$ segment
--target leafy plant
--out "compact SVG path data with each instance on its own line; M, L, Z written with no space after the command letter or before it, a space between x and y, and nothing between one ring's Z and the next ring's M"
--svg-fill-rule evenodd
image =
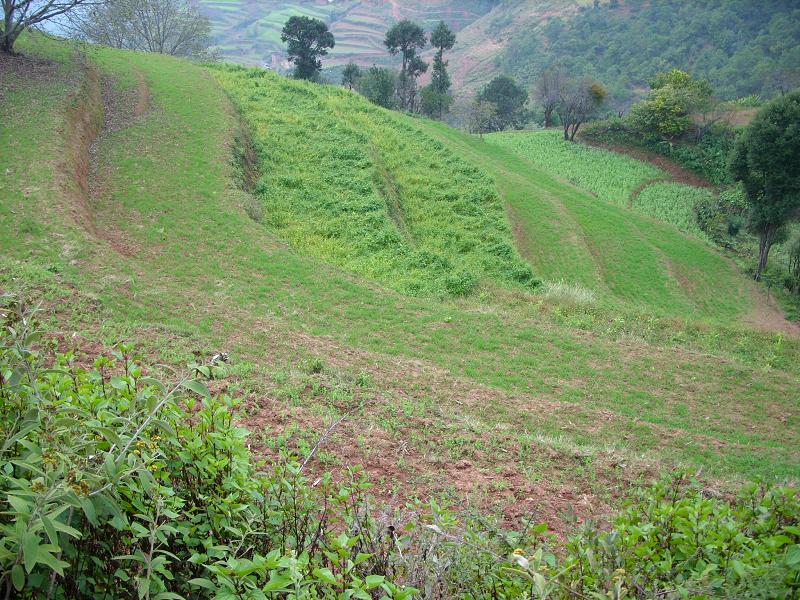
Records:
M212 395L203 381L214 378L214 366L193 363L170 387L145 374L130 346L120 343L109 358L97 358L91 371L82 369L73 353L57 355L51 368L44 366L45 353L32 345L42 337L33 326L32 311L16 300L4 303L0 358L0 569L0 588L7 598L127 598L162 600L181 598L262 598L291 591L296 598L370 597L378 589L385 598L408 598L413 592L388 581L394 565L377 561L370 549L377 546L372 519L362 508L367 484L354 470L351 482L334 486L328 475L311 487L299 464L285 458L261 472L252 461L246 444L247 432L233 424L234 399Z

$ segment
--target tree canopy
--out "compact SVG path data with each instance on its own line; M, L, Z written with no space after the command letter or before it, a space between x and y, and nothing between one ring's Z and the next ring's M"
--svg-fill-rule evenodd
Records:
M342 85L351 90L356 87L362 75L361 70L358 65L351 61L345 67L342 74Z
M676 69L656 74L650 81L651 90L646 99L632 106L631 115L634 123L640 131L668 138L675 138L684 135L693 125L692 114L707 108L711 103L712 90L707 81L694 79L688 72Z
M496 108L496 115L492 123L493 130L502 130L509 127L520 128L529 120L529 114L525 107L528 97L528 92L509 76L503 75L495 78L485 87L480 91L477 97L477 102L487 102L493 104Z
M327 25L321 20L303 16L291 16L282 30L281 40L288 45L289 60L295 64L294 77L301 79L312 79L316 78L321 68L321 57L327 55L328 50L335 46L334 36L329 30Z
M69 15L67 28L78 38L90 42L118 48L159 53L187 57L197 57L205 54L210 43L211 26L207 17L201 14L196 4L189 0L112 0L104 3L93 3L84 9L74 11Z
M0 0L0 6L4 12L0 30L0 51L9 53L13 52L16 41L21 33L27 29L36 26L70 12L80 7L99 3L97 0Z
M403 108L413 110L416 99L416 78L427 70L427 64L417 55L417 51L427 46L427 40L423 28L418 24L406 19L397 23L387 31L384 43L391 55L401 54L402 64L398 79L398 92L400 103Z
M778 98L761 110L738 140L731 157L730 168L733 179L742 182L750 204L750 228L760 236L759 260L755 275L757 280L766 266L769 252L781 228L793 219L800 218L800 120L800 92L795 92Z

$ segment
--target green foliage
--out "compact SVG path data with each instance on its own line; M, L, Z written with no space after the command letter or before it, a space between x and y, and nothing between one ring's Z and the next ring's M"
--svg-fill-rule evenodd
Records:
M603 200L623 206L627 205L633 192L643 184L652 179L665 176L666 173L651 165L618 153L566 142L558 131L545 130L536 132L504 133L491 134L490 140L523 156L531 162L591 192Z
M702 188L671 182L657 183L648 186L637 195L632 204L633 208L648 215L673 225L682 231L703 239L709 239L699 224L695 207L701 204L712 202L715 196L714 192L706 188Z
M761 110L737 142L731 157L730 167L732 178L741 181L750 203L750 227L760 238L759 263L755 274L756 280L766 265L769 251L780 229L790 221L800 217L800 181L797 176L800 167L800 91L779 98Z
M636 97L637 93L656 73L675 67L707 79L721 98L732 99L752 94L761 94L770 97L800 83L800 11L796 3L779 0L711 0L699 3L676 0L664 0L657 2L603 3L596 8L584 8L571 18L551 19L543 26L533 23L520 27L498 59L499 68L527 83L535 81L543 70L557 64L572 75L595 77L608 86L616 98L623 102Z
M73 354L57 355L53 366L46 369L44 353L32 346L39 336L31 321L31 313L14 300L3 305L3 330L0 339L0 467L0 584L7 598L13 588L16 598L97 598L111 594L117 599L268 598L290 591L296 598L370 598L373 590L388 598L406 599L412 594L387 580L392 571L371 535L375 525L361 508L367 484L355 474L351 483L334 486L327 475L311 486L297 463L280 461L264 472L252 461L246 443L247 432L233 424L234 399L212 396L203 380L214 376L214 365L191 364L187 376L168 386L144 374L129 346L120 343L111 358L99 357L90 371L80 367Z
M265 204L265 220L298 250L383 282L409 295L468 295L481 278L530 289L537 284L530 269L518 255L492 180L437 142L388 113L343 90L293 82L262 71L223 66L216 74L253 128L263 176L257 185L256 194Z
M728 169L728 163L738 132L724 127L710 128L699 139L675 141L665 140L661 137L640 129L641 124L634 124L631 117L614 117L606 120L590 123L583 132L582 137L587 140L603 143L619 144L643 148L664 155L684 167L704 177L716 185L730 184L732 180Z
M373 103L384 108L390 109L395 107L396 103L395 92L397 77L396 73L390 69L373 66L363 74L360 82L359 89L360 93Z
M335 42L333 34L329 31L326 23L320 20L304 16L291 16L285 24L281 33L281 40L288 45L287 49L290 62L295 64L294 77L308 80L315 79L318 75L321 68L320 57L328 55L328 49L334 48Z
M630 123L639 133L670 139L682 137L693 127L693 114L707 107L710 101L712 90L707 82L696 80L686 72L675 69L659 73L650 81L651 90L646 99L634 105L631 109Z
M395 24L387 31L384 43L391 55L401 54L402 64L398 79L398 93L400 106L404 109L415 110L416 78L427 70L427 64L417 54L418 50L424 48L428 43L423 29L420 25L409 20L405 19Z
M451 93L450 95L451 80L447 70L448 63L444 59L444 52L453 48L456 41L456 36L442 20L430 36L431 45L436 49L433 64L431 83L422 90L421 107L423 114L440 119L448 112L453 100Z
M685 475L678 475L664 480L645 492L613 520L611 532L606 533L588 528L568 545L573 560L567 579L572 590L582 593L603 589L625 589L634 598L670 597L791 598L800 588L800 501L796 490L783 487L770 488L755 484L747 485L733 502L711 497Z
M496 105L496 116L494 130L503 130L511 127L519 129L529 120L529 114L525 107L528 97L527 91L508 76L499 76L495 78L480 91L476 98L477 102L487 102Z
M355 63L351 62L345 66L342 75L342 85L351 90L357 88L362 75L361 69Z

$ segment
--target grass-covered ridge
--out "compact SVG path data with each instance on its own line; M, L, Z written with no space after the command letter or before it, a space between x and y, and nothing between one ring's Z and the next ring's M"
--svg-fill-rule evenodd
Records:
M515 242L548 285L522 295L500 286L462 298L411 297L288 247L272 228L247 216L245 197L234 187L232 151L240 127L226 93L207 69L171 58L88 47L86 57L57 42L48 42L76 72L75 80L19 81L18 91L0 111L13 110L17 120L0 118L0 135L12 147L37 146L19 154L0 153L0 173L11 170L0 205L6 215L31 202L22 245L16 220L1 221L0 288L45 301L41 316L48 321L45 365L52 345L76 350L76 363L91 372L94 359L121 340L134 341L148 364L180 365L224 351L231 359L211 388L242 399L233 420L253 433L246 441L256 461L287 447L304 459L327 429L342 418L307 466L311 483L328 468L336 477L352 465L363 465L376 497L370 507L401 508L415 498L446 497L460 509L474 500L482 514L496 512L508 528L533 514L565 537L571 529L570 514L585 520L611 514L633 478L683 465L698 466L716 489L736 489L741 479L794 480L800 475L799 428L796 399L800 345L795 339L745 328L732 319L748 308L736 294L742 278L689 238L655 220L601 200L542 171L511 152L438 123L391 114L490 174L515 228ZM117 101L135 100L142 79L149 90L149 110L99 137L93 152L102 186L92 186L88 199L95 232L73 217L59 187L29 166L32 155L56 170L65 139L59 125L84 86L81 64L94 67ZM683 248L686 261L709 261L700 289L686 289L682 302L657 290L671 275L659 258L679 259ZM473 592L491 581L483 571L452 571L451 583ZM37 113L25 111L25 101L36 93L47 100ZM692 321L705 315L732 316L727 323ZM23 52L40 56L45 41L23 46ZM502 556L512 551L502 538L493 537ZM703 516L708 505L700 493L692 493ZM114 408L121 394L105 380ZM703 311L684 298L710 302ZM653 518L661 518L661 503L653 503ZM94 391L100 384L96 374L87 375ZM103 367L108 375L120 376L118 367ZM204 445L222 441L201 435ZM180 569L201 568L181 560ZM626 297L641 301L633 311ZM664 242L663 256L651 249Z
M261 175L253 193L263 203L265 223L287 239L296 250L378 280L404 293L414 295L464 295L470 293L481 278L530 287L536 284L531 269L519 257L492 179L439 142L356 95L339 88L288 80L263 70L221 66L215 73L253 131Z

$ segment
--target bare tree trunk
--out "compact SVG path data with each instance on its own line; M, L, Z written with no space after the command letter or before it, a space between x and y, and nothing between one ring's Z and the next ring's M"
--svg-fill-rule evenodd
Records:
M575 138L576 135L579 128L582 123L579 121L573 124L570 136L570 141L574 142Z
M761 231L759 237L759 259L756 272L754 278L757 282L760 278L767 265L769 252L777 234L778 227L773 225L766 225Z
M13 48L18 34L15 30L13 19L13 15L10 3L3 2L4 14L3 30L0 34L0 50L4 52L11 53L13 52Z
M545 129L549 129L552 125L552 109L553 108L549 109L546 108L544 112L545 123L544 124Z

